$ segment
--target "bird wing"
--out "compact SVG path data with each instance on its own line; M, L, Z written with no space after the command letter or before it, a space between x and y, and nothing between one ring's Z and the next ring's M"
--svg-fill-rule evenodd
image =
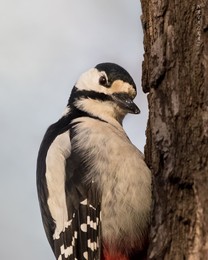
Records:
M65 187L67 208L68 212L68 222L69 224L61 234L59 238L54 240L54 251L57 259L87 259L94 260L100 259L100 213L100 203L98 197L97 191L94 183L89 184L85 184L81 178L81 175L79 171L80 164L76 166L76 160L73 160L74 155L73 154L67 159L66 164L66 183Z
M73 138L71 129L69 125L68 129L51 140L51 131L47 131L42 143L49 144L47 150L45 145L41 145L38 158L37 177L38 193L44 227L50 244L57 260L91 259L100 259L101 250L100 239L101 226L100 223L100 200L97 191L96 186L94 182L85 182L84 177L87 170L83 162L82 155L71 149L71 142L70 138Z

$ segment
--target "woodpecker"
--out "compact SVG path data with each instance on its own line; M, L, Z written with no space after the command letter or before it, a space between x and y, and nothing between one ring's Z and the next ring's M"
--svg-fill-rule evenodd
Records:
M132 144L122 126L123 119L127 113L139 114L140 110L133 100L136 95L136 86L130 74L122 67L113 63L101 63L81 75L73 88L64 113L60 119L49 127L45 134L39 150L37 162L37 188L43 224L49 242L57 260L82 260L86 259L93 260L103 259L108 260L129 260L136 253L143 250L148 237L148 230L150 218L151 198L151 172L145 163L143 154Z

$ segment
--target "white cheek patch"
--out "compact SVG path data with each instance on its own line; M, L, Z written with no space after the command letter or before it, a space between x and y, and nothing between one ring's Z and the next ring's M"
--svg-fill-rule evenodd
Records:
M77 80L76 87L80 90L82 90L93 91L107 94L106 88L102 86L99 84L99 80L101 76L105 76L107 80L107 76L106 73L102 71L102 72L99 71L95 68L93 68L82 74L78 81Z
M123 92L127 93L130 97L135 98L136 94L136 91L131 84L128 83L121 80L115 80L112 84L108 91L108 94L118 93Z

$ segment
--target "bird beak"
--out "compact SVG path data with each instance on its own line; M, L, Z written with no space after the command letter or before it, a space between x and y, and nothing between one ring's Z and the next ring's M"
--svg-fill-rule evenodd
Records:
M130 113L134 114L138 114L140 113L140 109L137 106L129 96L127 93L116 93L112 94L113 101L114 100L117 104L119 106L123 109L127 110Z

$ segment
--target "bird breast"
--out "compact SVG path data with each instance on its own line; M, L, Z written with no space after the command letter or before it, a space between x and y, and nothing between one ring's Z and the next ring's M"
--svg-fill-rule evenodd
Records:
M131 241L138 241L142 240L146 231L149 220L151 201L151 175L149 170L144 161L142 153L131 143L121 125L116 123L113 125L99 120L83 118L76 127L76 135L73 141L75 147L79 150L86 151L85 158L88 158L88 168L87 179L90 181L95 181L102 196L101 201L102 231L103 239L110 242L121 244L129 243L127 238L131 236Z

